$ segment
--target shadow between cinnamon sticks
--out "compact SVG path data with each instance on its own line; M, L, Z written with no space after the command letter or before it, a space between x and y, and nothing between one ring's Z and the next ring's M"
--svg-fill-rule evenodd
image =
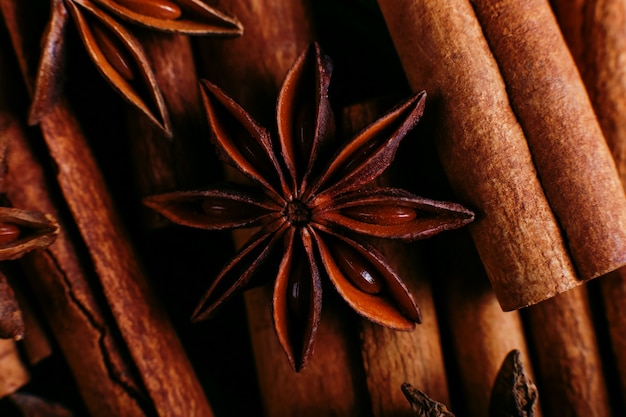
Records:
M429 95L426 112L434 121L438 134L437 143L442 164L460 202L477 211L477 219L469 228L499 302L504 310L511 310L536 303L580 284L577 278L557 221L539 180L524 133L510 105L506 86L471 6L467 0L456 0L443 2L378 0L408 79L414 90L425 89Z

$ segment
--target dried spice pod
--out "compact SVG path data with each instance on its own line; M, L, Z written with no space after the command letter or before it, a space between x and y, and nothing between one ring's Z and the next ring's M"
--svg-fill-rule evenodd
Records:
M327 91L330 72L329 59L313 44L296 62L287 75L278 100L279 144L285 165L279 163L269 134L254 121L250 115L214 85L203 81L202 90L208 117L213 129L213 140L224 158L262 187L262 203L250 204L257 199L241 192L195 191L195 197L206 215L216 215L214 219L193 224L200 218L189 207L190 192L174 192L146 199L145 203L174 221L181 220L180 212L186 212L181 222L197 227L217 229L237 227L241 222L260 222L262 227L211 285L194 314L195 319L207 318L213 310L247 284L251 277L274 250L280 251L284 234L284 254L278 268L274 294L274 319L279 338L294 370L300 369L309 357L321 310L321 287L318 275L323 268L341 295L356 311L372 320L396 328L408 330L420 319L419 312L405 286L376 252L353 239L343 236L342 227L324 219L324 212L333 211L338 194L358 202L377 196L394 204L417 199L407 193L386 189L373 189L365 195L359 188L381 174L391 162L402 139L422 115L425 95L421 93L409 99L359 133L329 161L326 169L320 170L317 158L329 137ZM456 204L440 204L436 215L443 218L451 229L473 221L473 213ZM431 223L405 222L408 233L386 232L385 236L409 240L447 229L443 225L432 231ZM362 291L361 278L379 276L386 290L375 294ZM306 127L311 130L309 138L314 142L301 148L311 154L296 158L297 143ZM305 105L293 91L308 84L314 86L314 94L302 95L313 103ZM374 235L385 228L388 216L360 232L364 235ZM303 273L301 279L293 278L293 265L302 256L307 259L309 267L299 268ZM292 320L301 313L307 318L298 320L306 330L293 332ZM347 254L351 268L338 266L337 259ZM292 293L298 289L309 291L289 302ZM420 216L427 201L420 199L420 209L410 206ZM309 114L291 111L298 108L312 109ZM300 301L303 306L293 309L289 306ZM222 210L226 199L229 210Z
M30 251L48 246L54 242L59 230L59 226L55 218L50 215L37 212L6 207L0 207L0 260L10 260L15 259Z
M172 128L162 94L150 63L139 41L116 17L125 19L129 23L143 25L156 30L199 35L211 35L234 36L242 34L242 28L237 20L197 0L180 0L180 5L167 1L159 6L159 2L133 1L129 8L115 1L63 0L53 0L51 4L51 16L43 38L42 53L35 82L29 120L30 124L35 124L48 114L61 95L66 52L64 39L70 15L76 24L79 33L89 55L102 75L125 99L145 115L168 136L172 136ZM181 18L172 18L177 9L181 11ZM170 18L164 18L163 13L168 10Z
M275 333L271 311L272 288L270 285L246 291L244 297L260 395L263 403L263 412L267 416L335 414L340 415L365 415L369 413L367 388L362 380L363 365L360 359L353 316L341 300L335 303L327 296L318 328L315 351L316 359L309 364L305 372L294 373L285 358ZM311 4L308 0L277 2L270 0L255 0L245 3L234 0L223 0L220 4L238 16L246 27L246 35L226 42L205 38L199 40L203 74L226 91L241 104L260 122L267 126L275 120L275 106L276 96L287 71L301 52L313 39ZM236 246L240 248L250 236L249 230L239 229L232 233ZM225 166L227 179L241 181L244 176ZM251 73L255 74L253 83L249 78Z
M437 144L443 167L459 199L477 212L477 219L469 228L499 302L505 311L533 304L579 285L561 230L539 180L524 133L509 103L507 89L470 3L466 0L440 2L378 1L410 84L414 90L427 89L432 106L431 121L436 124Z
M454 417L454 414L449 411L445 405L432 399L421 391L413 387L408 383L404 383L401 387L402 391L411 405L414 417Z
M243 34L243 27L238 20L218 9L200 0L91 0L96 4L116 15L120 18L152 29L168 32L182 33L192 35L204 35L235 36ZM73 0L79 2L84 0Z
M68 2L67 7L75 22L86 49L99 71L112 85L118 92L168 134L171 134L171 127L168 113L159 87L149 61L144 52L138 40L123 26L89 2L81 3Z
M536 386L530 381L525 372L523 364L521 360L521 353L517 350L513 350L506 357L503 362L492 388L489 410L489 417L533 417L535 414L534 410L538 397L538 392Z

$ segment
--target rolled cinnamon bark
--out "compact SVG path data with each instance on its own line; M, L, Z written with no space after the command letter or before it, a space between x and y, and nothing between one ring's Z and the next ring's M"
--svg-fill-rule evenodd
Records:
M577 7L572 8L569 1L554 0L552 4L566 40L578 65L597 116L621 177L622 185L626 188L626 68L623 64L623 58L626 53L626 3L618 0L577 0ZM609 274L599 282L617 370L621 382L622 404L626 398L626 314L624 310L624 298L626 294L626 268L621 268Z
M212 411L190 363L164 309L155 295L137 259L137 255L119 218L104 181L78 122L66 99L62 97L40 124L42 134L51 156L59 169L56 180L86 248L112 317L123 340L147 395L148 413L155 412L164 416L193 415L212 416ZM0 4L22 74L28 87L32 88L36 62L39 40L31 9L25 9L23 3L9 0L3 0ZM59 279L63 280L63 271L58 269ZM139 398L130 396L129 400L134 403ZM54 262L48 257L44 262Z
M468 226L499 302L504 310L512 310L542 301L579 284L558 224L539 181L525 136L509 103L506 87L472 8L467 0L454 0L442 2L399 0L378 0L410 84L414 90L425 89L429 94L426 115L435 121L439 152L446 173L460 201L477 212L476 221Z
M529 338L535 358L534 364L539 392L539 403L545 416L563 415L585 417L607 417L613 415L610 404L595 331L591 316L591 312L586 287L580 287L524 310L528 320Z
M563 229L576 269L581 279L592 279L626 264L626 198L620 184L618 173L574 62L569 52L547 0L497 1L471 0L484 33L505 81L511 105L520 122L530 146L531 152L550 205Z
M474 249L469 235L464 231L456 231L437 238L437 245L432 249L437 252L430 257L436 259L436 274L438 278L436 292L443 307L441 322L451 337L453 358L448 358L457 372L452 380L457 382L456 389L460 392L461 403L455 410L459 415L480 416L489 416L490 395L503 360L511 350L519 350L527 374L534 381L534 376L520 315L517 311L509 312L502 311L490 286L486 274ZM541 416L540 410L536 410L535 417Z

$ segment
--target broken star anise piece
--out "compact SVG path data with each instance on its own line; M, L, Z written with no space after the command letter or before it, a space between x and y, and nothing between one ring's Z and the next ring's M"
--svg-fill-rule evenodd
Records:
M228 298L245 287L267 258L280 259L276 267L273 301L273 317L278 337L294 370L300 370L309 358L322 307L322 277L327 276L345 301L359 313L374 322L399 330L411 330L420 319L420 312L406 286L378 251L360 239L360 235L413 240L463 226L473 220L473 213L457 204L428 200L396 188L364 188L389 166L402 139L416 124L422 115L426 96L424 92L415 95L358 134L330 158L334 138L333 119L328 97L331 68L330 61L315 44L299 57L288 73L280 91L277 108L278 135L275 143L267 131L258 125L247 112L213 84L203 81L201 88L214 143L225 159L259 185L257 194L245 191L220 189L168 193L147 198L145 203L174 222L188 226L212 230L239 227L260 226L260 230L246 243L235 258L224 268L203 297L193 316L195 320L205 319Z
M68 22L72 18L89 56L105 79L129 102L144 114L168 135L172 134L168 112L154 72L140 42L125 25L130 24L143 26L155 30L196 35L236 36L242 33L242 26L237 20L208 5L201 0L51 0L51 16L42 41L42 50L28 122L35 125L51 110L61 94L66 51L66 43L64 39Z
M17 259L29 251L46 247L53 243L57 236L59 227L55 219L46 214L5 207L0 207L0 261ZM24 324L17 300L5 276L0 271L0 338L8 338L21 339L24 334Z

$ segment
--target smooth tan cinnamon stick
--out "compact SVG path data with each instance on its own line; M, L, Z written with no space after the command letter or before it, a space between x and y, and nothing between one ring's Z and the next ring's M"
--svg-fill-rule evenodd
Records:
M41 122L41 130L51 155L59 168L57 179L61 190L88 250L107 302L156 412L160 415L212 415L212 411L196 378L192 367L163 309L150 288L125 231L116 213L104 182L76 119L72 113L66 100L62 99ZM30 66L38 60L32 56L37 50L38 39L32 39L37 32L29 23L27 9L21 9L22 3L5 0L0 3L21 68L28 85L33 85L30 76L35 70Z
M596 335L591 317L591 312L586 287L579 287L523 311L528 317L529 338L532 342L534 356L536 360L534 364L540 398L539 403L546 416L560 415L597 417L613 415L610 406Z
M511 350L519 351L527 373L534 380L533 373L521 319L518 312L502 312L471 241L470 237L465 231L456 231L445 236L439 236L432 257L437 259L436 266L436 274L439 283L436 294L440 297L445 311L442 321L442 326L446 327L451 336L453 358L449 358L458 371L457 378L453 379L461 393L463 412L458 414L474 416L485 416L489 414L490 395L503 360ZM537 411L536 416L542 415Z
M553 8L567 42L581 73L597 116L621 177L622 185L626 188L626 68L621 61L626 53L626 3L622 1L604 0L578 0L578 7L572 8L569 2L561 1L553 1ZM626 268L622 268L609 274L599 281L614 357L621 384L622 404L626 396L626 317L624 306L624 298L626 294Z
M445 171L461 202L478 212L476 219L469 227L490 280L503 309L510 310L533 304L578 285L577 279L557 222L539 181L524 134L509 103L506 87L470 4L464 0L440 2L402 0L398 1L379 0L379 4L410 83L414 90L424 89L428 92L427 117L434 119L440 155Z
M21 361L20 356L14 341L5 339L0 339L0 398L2 398L13 393L29 382L30 377L28 371Z
M499 1L472 0L477 15L506 84L510 101L527 138L544 190L564 232L577 270L582 279L594 278L626 264L626 199L612 158L578 72L561 34L547 0Z

